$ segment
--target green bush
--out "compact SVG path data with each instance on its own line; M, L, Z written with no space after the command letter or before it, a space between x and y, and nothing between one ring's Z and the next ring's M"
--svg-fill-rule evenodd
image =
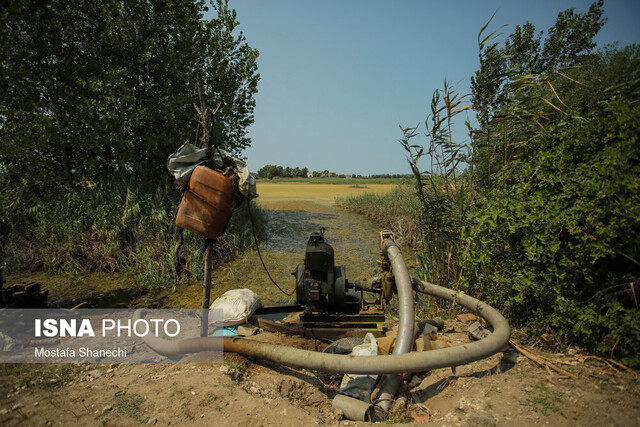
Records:
M637 327L640 318L636 290L640 269L640 243L637 238L640 230L640 145L638 139L640 111L626 100L614 97L608 102L601 102L587 119L557 122L531 143L523 155L502 168L498 183L474 216L476 223L469 236L472 242L470 259L476 276L469 280L469 291L486 299L504 312L514 324L536 334L551 331L568 341L578 343L599 354L620 359L631 366L640 367L640 332Z

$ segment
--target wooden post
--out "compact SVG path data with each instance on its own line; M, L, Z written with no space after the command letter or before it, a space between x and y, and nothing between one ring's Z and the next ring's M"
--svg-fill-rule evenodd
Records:
M213 248L214 240L208 240L204 254L204 270L203 293L201 323L201 337L206 337L208 334L208 317L210 301L211 283L212 262L213 254Z
M203 130L201 141L201 148L207 148L207 163L213 158L212 148L213 142L213 133L212 131L215 118L221 104L219 104L213 112L206 106L203 79L201 73L197 73L198 97L199 95L200 108L194 104L194 108L198 114ZM204 337L208 335L208 317L210 301L211 281L213 250L213 245L216 240L207 240L204 256L204 272L203 295L201 319L201 336Z

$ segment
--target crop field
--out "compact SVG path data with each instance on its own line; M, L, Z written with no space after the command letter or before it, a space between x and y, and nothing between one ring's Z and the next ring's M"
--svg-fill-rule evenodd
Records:
M351 185L342 185L317 183L319 184L300 182L268 182L258 181L257 186L257 191L259 195L258 201L263 205L271 206L283 202L296 200L300 201L304 200L322 202L333 202L336 197L343 197L358 196L367 193L375 193L384 194L393 190L396 186L396 184L387 183L383 184L377 183L367 184L355 183Z

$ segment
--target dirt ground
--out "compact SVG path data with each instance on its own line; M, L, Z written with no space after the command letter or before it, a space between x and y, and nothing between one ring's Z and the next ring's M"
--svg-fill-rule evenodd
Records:
M0 422L4 425L189 425L261 426L318 425L370 425L343 419L330 405L341 378L276 365L227 353L223 364L200 363L207 360L207 353L186 356L187 363L174 364L18 365L0 365ZM620 369L618 373L601 362L576 354L541 353L576 377L567 377L541 367L520 354L510 351L456 369L446 368L416 375L402 386L392 409L384 422L417 425L429 422L439 425L483 426L524 425L640 425L640 384L633 374ZM319 351L327 344L263 331L254 338ZM447 321L441 336L454 346L468 341L466 330L469 325L454 319Z

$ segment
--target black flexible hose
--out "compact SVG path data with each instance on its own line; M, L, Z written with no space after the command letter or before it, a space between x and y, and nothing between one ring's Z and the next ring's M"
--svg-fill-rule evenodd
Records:
M295 291L295 287L291 293L285 292L276 282L272 277L263 260L259 247L258 241L256 235L253 218L251 210L251 203L250 199L247 203L248 209L251 225L252 232L254 239L255 244L258 255L264 269L272 283L284 294L288 296L292 296Z

